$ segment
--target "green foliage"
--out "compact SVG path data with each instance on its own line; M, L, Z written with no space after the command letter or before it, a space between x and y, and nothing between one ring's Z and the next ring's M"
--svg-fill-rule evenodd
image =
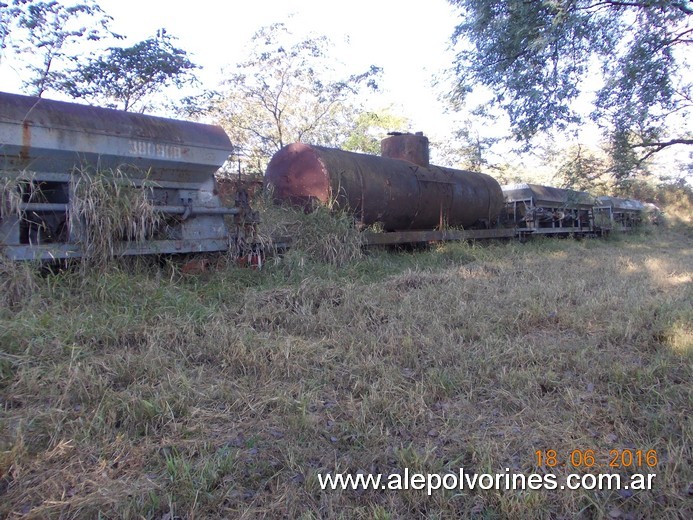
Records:
M387 133L391 131L400 131L404 132L409 123L407 118L393 114L389 109L385 109L374 112L362 112L356 117L352 131L341 145L343 149L356 152L380 155L380 143Z
M567 149L563 155L563 161L558 165L557 176L560 180L561 187L588 191L604 187L604 183L603 172L607 169L606 164L606 158L601 156L593 150L580 145L576 145Z
M693 143L691 133L679 132L674 121L684 121L691 108L691 84L685 73L685 50L693 42L689 25L693 9L690 3L677 0L645 0L634 2L575 0L545 0L530 2L522 0L449 0L462 9L463 21L456 29L452 40L463 47L456 59L455 75L459 82L452 98L460 104L475 85L481 84L492 89L495 103L508 113L515 137L525 141L540 132L565 129L571 124L581 122L574 103L581 94L595 88L585 80L594 76L597 63L601 63L604 85L597 93L593 117L609 136L614 176L621 178L628 176L654 153L673 145Z
M299 140L333 147L347 138L345 132L356 111L353 101L362 88L377 89L376 79L381 70L374 66L362 73L339 79L333 68L334 61L329 55L330 41L324 36L312 37L296 42L284 24L278 23L260 29L252 38L248 59L238 65L226 83L227 90L221 94L212 110L219 118L233 142L238 145L237 153L246 165L261 169L270 156L285 145Z
M434 148L438 158L436 164L444 164L452 167L479 172L493 170L495 176L507 168L507 153L500 155L493 148L504 139L488 135L489 122L495 118L490 112L488 105L482 105L471 111L461 122L461 127L452 134L451 138L441 143L436 143Z
M483 138L478 131L470 127L465 127L457 132L456 137L464 144L458 149L462 156L461 167L472 171L481 172L482 168L489 165L488 159L485 157L491 146L497 142L497 138Z
M115 108L129 110L136 106L141 110L145 107L146 100L166 87L173 85L179 88L194 81L189 72L198 67L191 62L185 51L176 47L171 36L162 28L156 36L127 47L110 47L101 55L85 56L83 43L110 39L124 38L108 29L112 18L104 13L95 0L76 2L25 0L13 0L9 2L0 2L0 65L4 60L6 52L11 52L14 60L20 62L26 71L24 87L30 94L40 96L48 90L61 91L73 97Z
M266 237L268 243L277 238L290 237L290 248L284 259L284 264L290 270L298 269L302 272L321 264L342 267L361 257L362 253L361 232L356 228L353 216L343 208L338 208L334 202L327 206L318 205L309 211L289 206L280 206L273 203L271 192L264 192L262 199L256 200L254 207L262 208L263 220L262 232Z
M635 179L629 179L619 184L614 191L617 195L627 198L631 198L655 204L664 211L665 222L672 227L679 227L685 229L690 235L693 224L693 188L683 180L656 183Z
M12 24L13 20L16 16L16 7L10 5L4 2L0 2L0 62L1 62L7 45L7 41L12 28Z
M63 80L63 69L68 61L76 59L75 55L66 50L70 45L85 41L97 41L107 36L120 37L107 29L112 19L92 0L88 0L70 5L57 1L13 0L11 4L0 3L0 51L4 52L8 44L16 54L26 57L25 66L29 77L23 84L32 94L40 96L47 90L53 88Z
M463 126L454 133L454 138L444 145L444 153L448 158L448 162L464 169L479 172L490 169L498 170L502 167L497 163L498 157L493 158L493 148L501 139L483 135L487 114L482 111L475 111L463 122Z
M163 28L156 36L142 41L130 47L111 47L105 55L79 64L67 74L67 78L61 85L65 92L75 98L83 98L91 102L98 102L106 106L128 110L170 85L179 88L195 80L189 73L198 67L188 59L187 52L174 46L171 38Z

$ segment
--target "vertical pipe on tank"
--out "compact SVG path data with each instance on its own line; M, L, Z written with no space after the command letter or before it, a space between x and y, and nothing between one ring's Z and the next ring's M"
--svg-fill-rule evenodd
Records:
M415 134L407 133L391 132L389 137L381 141L381 156L393 159L405 160L423 167L428 168L430 164L429 159L429 140L421 131Z

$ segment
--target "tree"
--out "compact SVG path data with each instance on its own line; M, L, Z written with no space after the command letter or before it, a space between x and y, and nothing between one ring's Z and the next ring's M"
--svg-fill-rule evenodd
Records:
M237 146L237 154L248 167L261 169L271 155L290 142L303 141L330 146L335 146L346 139L350 130L349 122L356 116L352 101L364 88L377 89L376 79L381 70L373 65L365 72L338 79L328 52L330 42L325 36L312 37L296 42L284 24L278 23L259 30L252 38L249 59L238 65L225 85L226 89L216 101L213 111Z
M107 36L121 38L108 29L111 20L93 0L88 0L70 5L58 1L14 0L11 4L3 3L0 18L0 42L2 54L9 44L17 54L30 57L25 62L29 77L23 84L34 95L39 96L63 80L63 69L67 61L75 59L74 55L68 54L65 49L71 44L82 41L97 41Z
M459 113L450 127L457 128L442 142L436 144L436 155L439 161L437 164L479 172L493 170L493 174L498 173L507 166L507 150L502 156L498 154L499 145L509 138L494 136L493 122L499 117L488 104L483 104L463 114Z
M142 105L145 100L166 87L172 85L178 88L195 81L189 72L199 67L189 60L186 52L174 46L171 38L163 28L155 37L149 38L130 47L112 47L101 57L91 58L83 64L78 65L66 74L66 78L61 84L61 89L74 98L83 98L90 102L128 111L138 104Z
M557 167L556 176L560 182L561 187L585 191L606 193L608 185L603 173L608 170L608 158L602 156L599 150L592 150L582 145L578 144L561 151L561 159Z
M381 150L380 145L381 140L386 137L387 133L393 131L398 131L405 132L409 124L408 119L404 117L395 115L388 109L384 109L379 111L363 111L358 114L352 124L352 128L345 140L338 146L346 150L363 153L379 155Z
M595 63L599 63L604 84L597 92L592 118L606 131L614 167L611 173L618 178L626 177L655 153L674 145L693 145L691 131L679 131L676 121L687 121L693 102L688 65L685 59L693 41L693 30L690 26L693 6L689 0L448 0L462 9L463 22L454 30L453 42L462 47L456 58L454 74L458 81L453 97L459 104L477 83L493 89L494 103L507 110L515 137L524 141L543 131L562 130L582 120L575 107L577 97L592 87L587 80L597 72Z
M16 16L16 7L10 5L4 2L0 2L0 64L4 56L4 52L7 46L7 41L12 28L13 21Z

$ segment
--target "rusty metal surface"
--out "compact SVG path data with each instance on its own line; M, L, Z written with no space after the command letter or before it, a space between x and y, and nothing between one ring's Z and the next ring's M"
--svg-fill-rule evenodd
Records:
M302 143L294 143L284 147L272 157L265 175L265 183L271 186L275 202L287 202L298 205L303 205L309 208L313 201L324 204L328 203L331 197L330 180L328 172L325 165L321 160L318 150Z
M221 127L38 98L5 93L0 93L0 169L26 169L37 172L70 172L76 167L114 168L124 165L132 166L134 175L139 168L153 180L187 181L198 182L207 178L222 165L233 149L228 137Z
M595 202L594 198L587 192L552 187L526 183L501 186L506 202L524 201L533 200L535 206L564 207L592 207Z
M113 183L147 187L146 195L154 210L169 216L165 225L153 230L151 239L137 243L126 241L117 243L116 253L124 255L228 250L231 241L244 235L246 226L251 228L256 220L246 201L238 200L235 208L222 207L215 192L214 173L233 151L228 137L220 127L18 95L0 93L0 176L15 180L24 169L32 173L21 185L22 201L19 213L0 218L0 245L7 256L16 260L31 259L72 258L82 255L83 221L73 216L78 172L99 170L107 175L109 169L120 169L126 176L113 175ZM225 215L231 215L235 232L226 225Z
M396 133L381 141L381 156L394 159L398 159L408 161L423 167L429 167L430 163L429 144L429 140L422 133L412 134L404 134Z
M296 143L285 147L274 155L268 166L265 177L266 183L273 187L275 200L307 205L314 200L324 203L334 201L338 206L350 210L362 225L367 226L380 223L386 231L416 229L434 229L449 226L470 226L495 219L502 208L503 198L499 184L488 175L433 166L426 168L405 161Z

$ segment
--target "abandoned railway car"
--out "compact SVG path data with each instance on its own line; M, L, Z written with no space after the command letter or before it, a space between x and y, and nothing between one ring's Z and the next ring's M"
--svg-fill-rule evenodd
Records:
M304 205L333 202L352 212L361 228L379 224L385 231L428 230L450 227L490 227L503 206L503 195L498 181L485 174L430 165L428 157L428 139L420 134L395 134L382 141L382 157L298 143L286 146L273 156L266 170L265 180L273 189L275 200Z
M505 207L501 220L505 226L509 225L517 229L518 234L548 235L557 234L589 235L595 233L594 209L596 201L591 195L586 192L525 183L502 186L502 190L505 198Z
M641 225L646 214L646 208L644 204L636 200L625 199L607 196L602 196L598 198L594 208L596 224L599 228L605 231L610 231L614 230L623 231L629 231Z
M89 236L95 234L84 206L106 204L108 200L84 200L85 183L98 177L109 185L126 187L112 192L116 202L137 192L152 217L148 222L137 213L128 213L135 225L115 232L110 241L111 255L162 254L235 250L242 255L259 255L255 234L258 218L249 205L247 193L239 192L232 207L221 203L213 177L234 149L221 127L0 92L0 254L15 260L46 260L89 256ZM382 142L381 157L298 143L285 146L272 157L265 175L265 186L271 186L276 202L297 204L308 210L314 204L332 203L351 212L358 227L362 228L365 246L453 240L524 237L530 235L595 235L615 229L629 230L642 221L646 207L638 202L607 197L596 200L587 193L525 183L503 186L487 174L430 165L428 139L422 134L392 134Z
M13 260L78 258L84 254L89 223L78 209L81 187L86 180L101 176L111 177L107 181L128 185L122 193L143 190L156 218L151 219L152 228L146 231L144 240L133 240L128 236L115 237L114 254L143 254L224 251L243 238L252 216L243 201L235 207L223 207L215 193L214 174L232 152L231 142L221 127L0 92L0 174L3 184L0 219L0 244L5 255Z

